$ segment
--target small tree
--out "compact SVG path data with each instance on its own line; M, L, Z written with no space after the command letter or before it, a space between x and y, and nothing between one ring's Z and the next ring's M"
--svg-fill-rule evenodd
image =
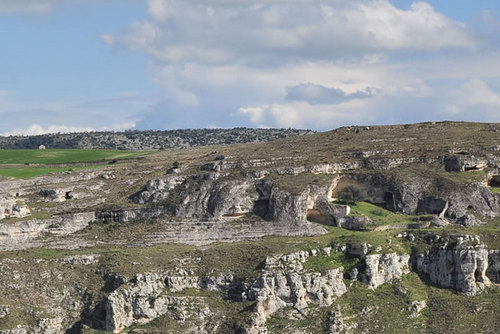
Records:
M357 186L353 185L348 185L339 192L338 196L339 200L343 201L348 204L351 205L355 205L357 202L365 200L365 195L363 189Z

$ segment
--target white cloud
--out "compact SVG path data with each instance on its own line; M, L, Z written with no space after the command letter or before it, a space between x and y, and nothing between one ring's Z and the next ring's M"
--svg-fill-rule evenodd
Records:
M140 95L135 92L128 91L119 93L106 99L96 100L54 100L50 101L26 99L15 92L0 93L0 133L4 135L17 134L36 134L52 132L99 131L112 130L119 131L135 127L138 119L138 113L145 110L157 100L153 97Z
M302 83L295 86L291 86L286 88L287 93L285 99L292 101L305 101L311 104L336 104L354 99L361 99L371 97L377 94L378 90L376 88L368 87L361 91L357 91L352 93L347 93L341 89L333 87L326 87L321 85L310 83L306 84Z
M428 3L416 2L407 10L398 9L386 0L348 1L281 1L256 5L251 2L231 2L210 0L201 2L186 0L149 0L148 7L152 20L132 23L128 31L111 39L109 35L104 35L104 40L109 44L142 51L161 62L178 63L195 61L201 63L236 63L247 62L259 64L269 58L282 62L297 59L330 60L354 52L375 53L379 51L398 50L421 50L430 51L451 48L472 48L476 42L463 24L452 20L435 11Z
M162 0L152 0L148 1L148 11L151 17L161 22L165 21L167 18L172 16L176 14L176 13L174 9L171 5L170 1Z
M449 102L446 106L446 110L453 115L458 115L466 113L481 111L483 113L489 113L493 116L500 118L500 95L491 90L487 83L479 79L471 79L460 86L459 88L451 90L448 94L448 98Z
M464 82L473 77L485 78L500 77L500 68L496 52L480 52L485 43L469 26L447 17L425 2L416 2L406 9L397 8L388 0L315 1L307 0L279 0L258 2L247 0L148 0L149 20L133 22L123 34L103 36L102 40L112 47L144 53L149 57L152 76L164 89L163 99L140 118L138 127L149 127L167 123L169 127L202 127L212 123L222 126L250 124L254 125L308 127L318 129L326 129L345 124L359 124L416 121L431 118L447 118L452 106L463 108L469 102L453 103L451 96L456 91L457 81ZM435 81L452 81L444 84Z
M0 12L7 13L22 13L41 14L45 14L49 12L57 5L62 2L60 0L0 0Z

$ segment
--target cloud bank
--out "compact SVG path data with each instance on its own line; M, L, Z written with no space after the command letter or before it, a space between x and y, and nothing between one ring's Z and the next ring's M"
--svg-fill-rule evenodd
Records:
M249 123L256 126L308 127L318 129L326 129L345 124L406 122L433 119L462 119L472 109L487 110L488 117L477 117L478 120L500 121L500 110L494 92L480 72L488 72L476 62L499 64L494 53L481 53L485 43L475 30L436 11L428 2L416 2L402 10L386 0L322 1L281 1L265 2L241 1L149 0L148 4L149 20L133 22L120 34L102 36L102 40L113 49L142 53L150 59L150 72L163 88L162 101L152 106L138 122L138 127L201 127L211 124L229 126ZM490 103L480 103L472 98L455 98L464 90L489 99ZM477 67L469 73L463 69ZM447 59L453 62L439 65Z

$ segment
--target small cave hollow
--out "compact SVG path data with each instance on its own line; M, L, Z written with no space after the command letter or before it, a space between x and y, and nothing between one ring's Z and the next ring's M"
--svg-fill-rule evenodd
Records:
M475 165L473 166L464 167L464 171L466 172L471 171L481 171L485 168L480 166Z
M318 210L313 208L314 209L308 209L306 214L306 218L308 221L326 225L329 225L329 221L327 217L324 215Z
M385 192L383 197L384 205L385 208L391 211L394 211L395 209L395 205L394 194L390 192Z
M439 214L443 211L446 206L446 201L442 199L438 198L426 197L427 198L419 199L417 206L416 213L419 214Z
M491 177L489 181L488 180L488 185L491 187L500 187L500 175L496 175L492 177Z
M482 272L478 269L476 269L474 273L474 275L476 282L483 282L483 277Z
M267 219L269 208L270 203L269 199L259 199L254 202L254 204L252 210L253 213L258 216L264 219Z

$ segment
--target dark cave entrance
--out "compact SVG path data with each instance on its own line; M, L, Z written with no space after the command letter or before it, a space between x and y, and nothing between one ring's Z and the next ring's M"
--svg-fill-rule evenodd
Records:
M390 192L385 192L384 195L383 199L385 208L391 211L394 211L395 209L395 205L394 194Z
M500 187L500 175L496 175L494 176L489 180L488 185L492 187Z

